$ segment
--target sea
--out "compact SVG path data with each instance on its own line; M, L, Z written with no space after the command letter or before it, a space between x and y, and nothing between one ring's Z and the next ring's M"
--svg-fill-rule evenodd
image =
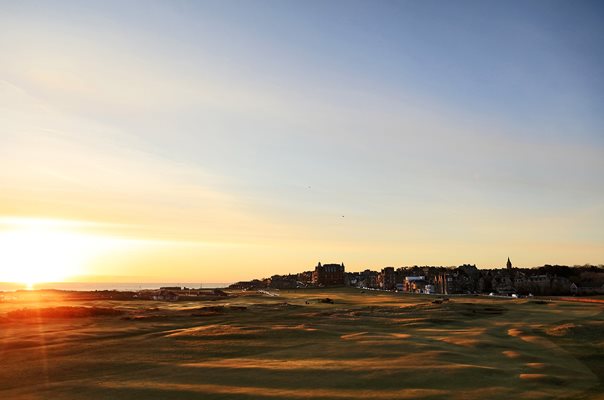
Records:
M197 283L187 282L130 282L126 283L122 282L104 282L100 283L94 282L66 282L40 283L29 286L25 284L6 282L0 282L0 291L32 290L51 289L77 291L113 290L124 291L133 291L149 289L158 289L161 287L186 287L192 289L198 289L203 288L207 289L220 288L224 288L230 285L230 283L217 283L211 282L205 283L195 282Z

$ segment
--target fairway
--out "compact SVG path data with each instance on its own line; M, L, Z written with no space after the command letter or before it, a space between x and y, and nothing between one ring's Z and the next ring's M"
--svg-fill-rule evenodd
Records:
M419 399L498 399L601 398L604 391L604 308L601 304L525 299L506 299L483 297L455 297L435 302L439 297L350 289L281 291L277 297L248 292L231 292L231 296L214 301L196 302L113 301L109 300L67 301L60 298L29 300L14 298L0 302L0 397L6 399ZM47 311L14 312L26 308L30 310L61 306L74 307ZM333 304L320 301L325 298L333 299ZM112 315L114 309L123 313Z

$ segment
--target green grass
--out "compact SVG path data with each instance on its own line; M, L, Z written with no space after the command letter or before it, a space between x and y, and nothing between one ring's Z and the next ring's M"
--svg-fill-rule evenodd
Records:
M4 369L0 377L0 397L15 399L282 399L295 398L322 399L379 399L424 398L428 399L597 398L604 389L604 307L600 304L505 299L482 297L453 297L441 304L433 304L434 297L348 289L281 291L279 298L247 293L211 302L170 303L135 301L87 301L73 306L115 308L125 315L66 318L10 319L10 310L24 307L18 304L0 303L0 357ZM325 297L333 299L335 304L319 303ZM66 305L58 301L47 306Z

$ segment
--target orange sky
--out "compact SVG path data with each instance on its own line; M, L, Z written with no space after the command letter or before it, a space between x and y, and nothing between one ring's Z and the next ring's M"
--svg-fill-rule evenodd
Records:
M0 281L76 280L226 282L311 269L318 262L344 262L349 270L411 265L456 265L475 262L479 267L503 267L509 255L516 266L604 263L604 144L602 140L601 73L599 53L601 26L581 18L590 36L561 36L549 22L528 12L524 23L503 12L493 17L500 31L468 24L459 27L420 5L393 4L387 7L410 7L403 13L363 6L369 10L326 7L320 15L300 3L258 11L226 5L190 4L188 12L166 2L145 10L122 3L37 5L21 2L1 6L0 27ZM575 42L595 51L577 52Z

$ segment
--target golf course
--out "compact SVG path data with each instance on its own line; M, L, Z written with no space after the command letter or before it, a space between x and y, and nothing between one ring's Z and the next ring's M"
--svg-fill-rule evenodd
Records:
M441 296L415 295L346 288L279 291L268 293L230 291L228 296L210 300L169 302L161 301L97 299L72 300L57 292L5 293L0 308L0 399L429 399L604 399L604 304L535 298L514 299L483 296Z

